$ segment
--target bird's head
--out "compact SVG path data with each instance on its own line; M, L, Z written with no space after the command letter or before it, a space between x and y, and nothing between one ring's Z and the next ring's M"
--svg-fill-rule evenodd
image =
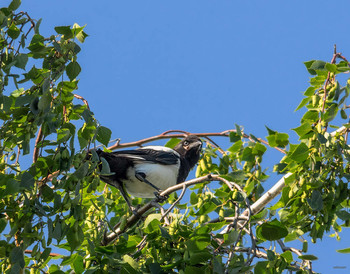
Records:
M202 142L199 137L198 137L194 135L189 135L181 141L175 146L174 150L178 152L181 156L182 157L186 158L192 169L198 161L200 157L200 154L202 146Z

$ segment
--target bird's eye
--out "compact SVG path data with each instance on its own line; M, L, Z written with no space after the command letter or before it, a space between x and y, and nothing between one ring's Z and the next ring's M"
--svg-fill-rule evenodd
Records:
M183 145L184 143L184 146L188 146L189 144L189 142L188 141L184 141Z

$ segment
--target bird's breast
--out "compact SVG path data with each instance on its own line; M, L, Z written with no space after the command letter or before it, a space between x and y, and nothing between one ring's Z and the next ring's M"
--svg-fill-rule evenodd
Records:
M150 163L144 163L140 164L137 164L133 167L127 170L127 180L122 180L127 191L131 195L136 197L145 198L153 198L154 196L155 189L144 182L142 182L135 177L135 173L144 173L148 181L162 190L164 190L171 186L175 185L177 183L177 179L179 167L179 165L162 165Z

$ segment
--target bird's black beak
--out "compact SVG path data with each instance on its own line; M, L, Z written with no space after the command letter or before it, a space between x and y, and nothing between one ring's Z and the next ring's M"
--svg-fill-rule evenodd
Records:
M202 141L200 140L197 141L191 144L189 149L194 148L196 148L198 153L202 148Z

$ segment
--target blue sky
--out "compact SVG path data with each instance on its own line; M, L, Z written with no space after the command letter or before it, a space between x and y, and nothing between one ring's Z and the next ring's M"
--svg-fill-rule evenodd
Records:
M314 59L331 60L334 43L346 57L350 58L349 12L350 1L235 1L231 0L211 1L207 0L195 1L136 1L24 0L20 10L28 11L33 18L43 18L40 31L44 35L52 35L54 26L74 24L87 25L86 30L89 36L83 45L78 60L82 67L78 93L86 99L101 124L110 128L113 133L112 138L122 138L123 142L133 141L158 134L169 129L178 129L194 132L215 132L233 128L235 123L244 126L246 132L262 138L267 135L265 125L275 130L290 133L292 140L297 140L291 129L297 127L303 111L293 112L302 98L302 92L307 88L309 76L302 62ZM314 263L314 270L324 273L346 273L350 270L349 255L338 254L334 250L350 246L350 238L346 230L341 241L325 239L322 244L311 248L310 252L318 256L319 260ZM271 166L278 161L280 155L272 153L266 164ZM346 266L346 269L334 269L333 266ZM228 141L223 140L222 144L229 146Z

